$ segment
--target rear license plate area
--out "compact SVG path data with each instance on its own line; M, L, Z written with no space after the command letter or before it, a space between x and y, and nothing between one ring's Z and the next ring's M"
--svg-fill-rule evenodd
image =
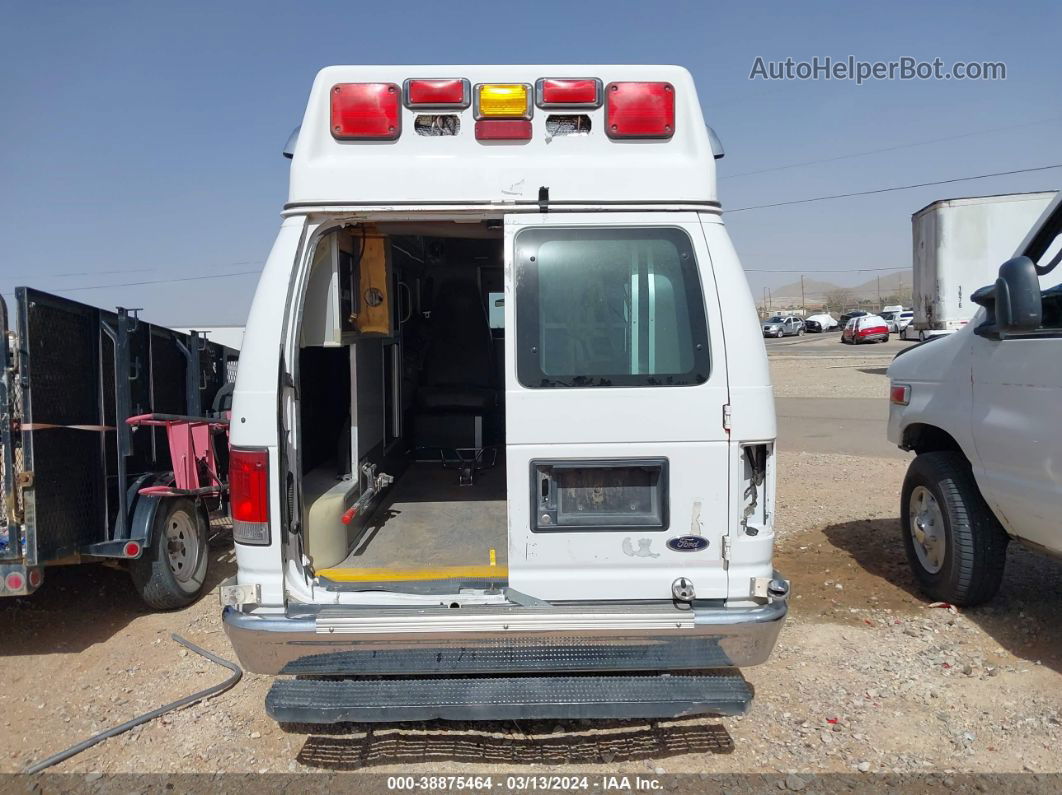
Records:
M622 530L662 531L668 528L667 459L575 460L535 460L531 462L532 513L531 526L533 532L574 532Z

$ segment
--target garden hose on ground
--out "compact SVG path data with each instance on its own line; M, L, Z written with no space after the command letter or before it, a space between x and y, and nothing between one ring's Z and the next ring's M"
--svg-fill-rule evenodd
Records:
M93 746L106 739L125 732L137 726L174 710L227 691L240 681L243 672L238 665L221 658L175 634L171 634L172 639L194 652L218 665L229 669L232 673L227 679L218 684L177 700L92 736L25 769L25 774L34 774L65 760Z

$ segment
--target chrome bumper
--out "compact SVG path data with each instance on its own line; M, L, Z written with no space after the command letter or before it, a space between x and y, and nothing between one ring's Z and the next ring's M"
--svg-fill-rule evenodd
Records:
M787 601L780 599L752 607L698 607L682 609L669 605L498 607L372 609L326 606L304 614L258 615L227 606L223 611L223 626L244 668L254 673L335 675L354 674L481 673L659 669L668 670L739 667L760 664L769 657L787 612Z

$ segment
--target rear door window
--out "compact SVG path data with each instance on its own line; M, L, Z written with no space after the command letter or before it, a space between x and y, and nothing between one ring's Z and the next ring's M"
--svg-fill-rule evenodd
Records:
M709 375L708 335L703 298L691 241L682 230L671 228L538 228L522 230L515 239L516 285L517 374L521 384L531 388L570 388L624 386L680 386L704 383Z

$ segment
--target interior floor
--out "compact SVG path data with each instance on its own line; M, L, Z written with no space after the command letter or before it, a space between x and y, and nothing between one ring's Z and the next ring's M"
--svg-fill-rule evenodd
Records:
M338 582L376 582L430 580L504 580L507 575L507 524L504 456L499 455L495 467L478 471L471 485L459 485L458 470L438 463L421 462L412 464L392 486L369 518L366 526L347 558L335 566L317 572L319 576Z

